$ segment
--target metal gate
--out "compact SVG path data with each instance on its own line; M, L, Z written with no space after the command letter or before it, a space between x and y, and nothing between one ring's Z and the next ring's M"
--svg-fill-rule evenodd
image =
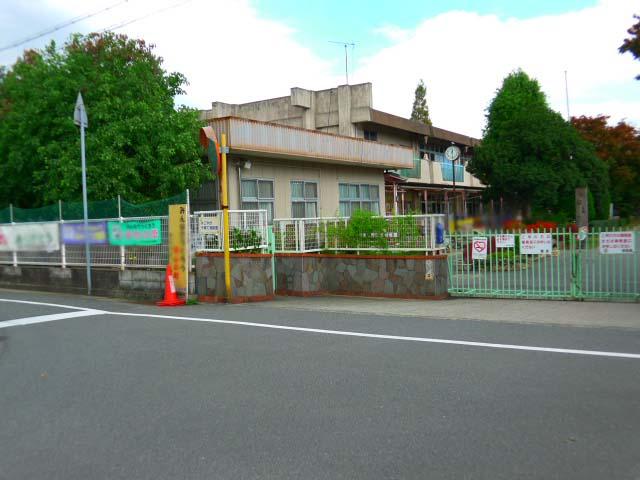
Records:
M637 250L640 232L632 230L598 230L580 233L557 229L532 232L514 231L491 231L480 233L454 233L449 235L449 294L456 296L507 298L574 299L587 299L640 301L640 255Z

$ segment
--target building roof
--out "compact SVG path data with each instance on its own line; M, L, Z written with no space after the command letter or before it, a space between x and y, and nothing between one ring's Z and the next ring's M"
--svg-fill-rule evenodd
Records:
M467 136L430 125L425 124L371 108L370 111L370 122L381 125L422 135L447 141L452 141L459 144L471 146L476 146L480 143L479 139Z

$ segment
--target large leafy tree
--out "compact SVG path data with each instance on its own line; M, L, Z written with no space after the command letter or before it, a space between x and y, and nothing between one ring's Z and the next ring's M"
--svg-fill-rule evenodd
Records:
M593 146L582 138L575 129L556 112L550 109L537 81L522 71L516 71L507 76L488 108L487 123L482 141L469 165L469 170L488 186L486 193L488 198L503 198L513 207L527 214L542 215L559 215L572 218L574 213L574 191L577 186L588 186L595 200L599 216L605 215L608 207L608 174L606 165L596 156Z
M608 116L589 117L582 116L572 119L572 123L583 137L594 145L599 158L606 162L609 168L612 201L621 215L626 216L640 213L640 132L632 126L622 121L612 127L608 125Z
M628 52L632 54L635 59L640 59L640 15L634 15L634 19L639 20L626 31L631 36L625 39L622 44L619 48L619 53L624 53ZM636 76L636 80L640 80L640 74Z
M13 66L0 70L0 177L0 204L11 202L22 207L34 207L59 200L78 200L81 195L81 178L79 132L73 121L73 113L77 92L82 92L89 119L86 141L88 189L89 198L95 200L112 198L118 194L133 202L161 198L198 185L210 175L202 161L197 137L200 124L196 110L174 106L174 97L181 93L187 79L180 73L168 73L162 69L162 59L153 54L153 45L111 33L85 35L75 35L59 50L53 42L41 51L27 50Z
M423 123L427 125L431 125L431 119L430 121L429 111L426 100L426 87L423 80L421 79L418 84L415 91L414 98L413 106L412 107L411 120L417 121Z

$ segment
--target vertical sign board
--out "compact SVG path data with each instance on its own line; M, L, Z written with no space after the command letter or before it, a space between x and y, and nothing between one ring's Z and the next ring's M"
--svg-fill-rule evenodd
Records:
M619 231L617 232L600 232L599 237L599 249L601 254L633 253L635 251L634 232L632 231Z
M578 227L583 227L588 226L589 222L588 207L588 189L585 187L580 187L575 189L575 197L576 219L576 223Z
M552 235L551 233L522 233L520 236L520 253L524 255L547 254L551 254L553 246Z
M176 288L187 289L187 284L188 272L186 243L187 233L187 204L169 205L169 259Z
M488 246L488 241L487 237L473 237L471 246L472 250L472 260L486 260L487 256Z

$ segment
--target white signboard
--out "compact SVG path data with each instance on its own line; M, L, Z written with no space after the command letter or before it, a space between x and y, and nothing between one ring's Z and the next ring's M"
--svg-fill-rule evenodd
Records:
M498 234L495 238L496 244L496 248L511 248L515 247L515 234Z
M0 251L48 251L46 252L58 251L60 247L58 225L57 223L34 223L32 224L25 224L5 226L0 227Z
M487 237L473 237L471 246L472 252L472 260L485 260L487 256L488 246L488 241Z
M553 245L551 233L522 233L520 236L520 253L525 255L530 254L548 254L552 253L552 247Z
M601 232L599 235L599 247L600 253L605 254L632 253L635 251L634 232L630 231L623 232Z
M220 218L217 214L216 216L198 216L198 222L199 232L204 234L208 234L219 233L220 229Z

